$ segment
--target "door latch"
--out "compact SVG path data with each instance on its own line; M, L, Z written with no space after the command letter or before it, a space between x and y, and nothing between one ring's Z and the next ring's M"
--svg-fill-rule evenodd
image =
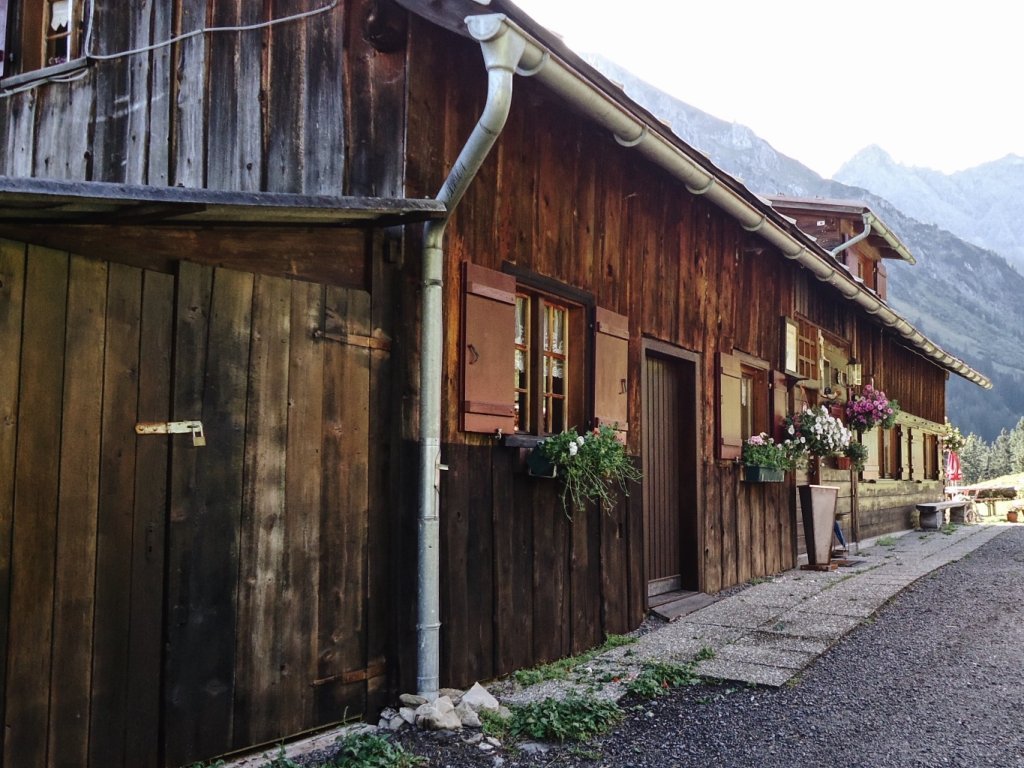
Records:
M191 434L193 447L201 447L206 445L206 439L204 434L202 422L198 420L166 422L141 422L136 424L135 430L138 435L162 434Z

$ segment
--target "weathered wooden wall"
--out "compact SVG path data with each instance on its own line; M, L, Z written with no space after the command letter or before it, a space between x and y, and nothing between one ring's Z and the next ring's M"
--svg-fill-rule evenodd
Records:
M640 454L641 337L648 337L702 353L703 409L706 415L717 411L716 351L738 349L775 363L779 355L779 316L791 301L791 266L704 200L685 192L681 185L570 112L527 78L516 79L511 117L493 152L453 217L447 243L445 402L459 403L457 355L462 262L466 260L497 270L506 262L590 294L597 305L630 317L629 448ZM450 407L444 425L444 457L451 470L442 477L443 503L446 673L456 683L502 673L579 649L607 632L631 628L641 621L645 605L642 529L632 533L641 515L637 493L630 497L626 527L592 511L567 524L551 482L530 478L515 470L516 453L487 437L459 432L457 407ZM708 592L793 566L795 533L789 487L741 484L738 466L715 460L714 417L702 420L701 446L702 582ZM427 194L440 184L480 113L486 86L477 46L457 39L413 35L410 53L409 196ZM515 548L516 556L493 564L486 559L494 540ZM493 637L504 646L482 660L463 654L477 643L482 650ZM587 584L607 585L581 603ZM627 611L608 613L610 600L619 601ZM519 632L509 635L504 629L518 616Z
M351 717L381 705L387 694L389 615L387 451L389 372L386 310L366 292L185 263L170 275L4 240L0 244L0 355L5 360L0 398L0 643L4 765L178 765ZM189 436L136 436L136 422L202 419L207 445L193 448ZM366 346L344 343L349 337L377 340Z
M404 125L404 45L373 46L366 38L367 18L373 12L380 32L394 25L399 42L405 14L375 0L349 0L322 14L260 30L204 33L152 51L92 63L83 77L70 83L46 85L0 101L0 174L237 190L347 194L395 194L401 189ZM107 55L144 47L203 28L253 24L331 5L319 0L282 0L271 4L226 0L149 0L125 6L111 2L96 2L92 53Z

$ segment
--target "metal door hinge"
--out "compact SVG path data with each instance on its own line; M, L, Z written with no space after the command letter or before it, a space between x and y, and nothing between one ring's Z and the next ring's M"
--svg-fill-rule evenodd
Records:
M189 421L165 422L141 422L136 424L135 430L138 435L160 434L191 434L193 446L201 447L206 445L206 439L204 434L202 422L197 420Z

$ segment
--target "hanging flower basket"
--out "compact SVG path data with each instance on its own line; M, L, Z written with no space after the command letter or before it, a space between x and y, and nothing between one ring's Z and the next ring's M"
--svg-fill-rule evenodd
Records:
M845 409L846 423L850 428L865 431L870 430L876 426L880 426L884 429L891 428L895 423L897 417L901 410L897 401L888 399L883 391L876 389L871 385L866 385L861 395L853 398L846 403Z
M783 482L785 478L785 470L780 468L765 467L756 465L744 465L744 481L750 483L774 483Z

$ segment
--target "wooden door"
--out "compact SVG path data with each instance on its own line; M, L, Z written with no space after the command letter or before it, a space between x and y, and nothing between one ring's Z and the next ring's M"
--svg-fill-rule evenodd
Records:
M372 434L388 432L379 404L386 399L387 342L371 320L370 293L181 262L175 275L91 259L0 239L0 497L0 764L30 768L59 765L147 768L187 764L361 714L385 694L387 523L381 441ZM136 434L138 422L202 421L206 445L194 445L190 434Z
M696 536L698 517L696 479L696 366L689 360L656 351L649 346L645 356L643 391L643 484L646 572L649 596L682 590L698 590L698 552Z
M150 766L158 764L167 468L167 441L138 440L134 428L140 411L159 419L168 417L174 284L172 276L9 241L0 241L0 500L0 660L3 765Z

